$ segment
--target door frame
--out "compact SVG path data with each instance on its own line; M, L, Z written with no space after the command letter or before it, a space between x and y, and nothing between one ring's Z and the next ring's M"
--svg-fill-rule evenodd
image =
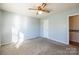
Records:
M69 30L69 17L79 15L79 13L76 13L68 15L68 22L67 20L68 26L68 30L67 28L68 32L68 37L69 41L68 39L69 46L71 42L70 41L70 37L69 33L70 35Z

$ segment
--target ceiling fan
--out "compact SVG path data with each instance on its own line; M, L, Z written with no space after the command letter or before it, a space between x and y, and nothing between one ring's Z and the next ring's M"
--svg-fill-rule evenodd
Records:
M45 3L40 4L42 5L37 6L37 8L29 8L29 10L37 10L37 11L36 15L41 14L44 12L47 13L51 12L48 10L46 10L47 4Z

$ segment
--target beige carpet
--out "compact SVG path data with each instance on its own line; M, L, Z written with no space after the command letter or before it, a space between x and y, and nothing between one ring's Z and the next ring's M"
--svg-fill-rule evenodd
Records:
M79 49L77 48L75 48L71 46L67 46L63 44L57 42L44 38L37 38L33 39L30 39L25 41L21 44L19 48L16 48L14 44L12 44L6 45L1 47L1 53L0 54L3 55L64 55L75 54L79 54L78 51L79 53Z

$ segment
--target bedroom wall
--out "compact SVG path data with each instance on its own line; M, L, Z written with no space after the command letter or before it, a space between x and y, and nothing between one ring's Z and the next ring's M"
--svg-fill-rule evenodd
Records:
M1 24L2 30L2 37L1 44L4 45L2 44L7 44L11 42L12 36L11 29L12 23L11 25L12 21L13 18L12 17L12 14L9 13L1 10L2 12L2 21L1 22L2 26Z
M34 38L39 36L41 34L39 33L40 31L39 27L40 29L40 22L37 18L29 17L25 15L22 15L18 14L5 11L2 11L2 22L1 20L2 26L2 44L10 43L12 40L12 35L16 36L18 36L18 34L16 34L17 31L22 33L24 37L24 39L29 39ZM12 34L12 29L14 32L16 32ZM14 28L14 29L13 30L13 28ZM16 39L16 38L15 37L15 39Z
M79 8L74 8L76 9L72 9L60 12L55 14L51 14L51 15L45 18L41 19L41 30L40 28L41 32L41 36L48 38L52 40L60 42L65 44L69 44L69 16L76 13L79 13ZM47 24L48 23L49 24L45 26L45 22L48 20ZM47 28L47 26L48 26L48 27ZM45 30L45 28L46 28L46 29Z

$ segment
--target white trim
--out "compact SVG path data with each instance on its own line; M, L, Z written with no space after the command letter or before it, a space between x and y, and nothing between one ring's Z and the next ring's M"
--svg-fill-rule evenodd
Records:
M69 42L65 42L57 40L53 38L51 39L52 38L42 36L43 38L47 38L47 39L55 41L66 45L69 45Z
M69 45L69 15L67 18L67 42Z
M6 43L0 44L1 46L4 45L11 44L13 42L10 42Z
M72 14L68 15L68 16L72 16L79 15L79 13L76 13Z
M64 44L69 45L69 43L68 42L58 41L60 40L49 39L51 40Z

